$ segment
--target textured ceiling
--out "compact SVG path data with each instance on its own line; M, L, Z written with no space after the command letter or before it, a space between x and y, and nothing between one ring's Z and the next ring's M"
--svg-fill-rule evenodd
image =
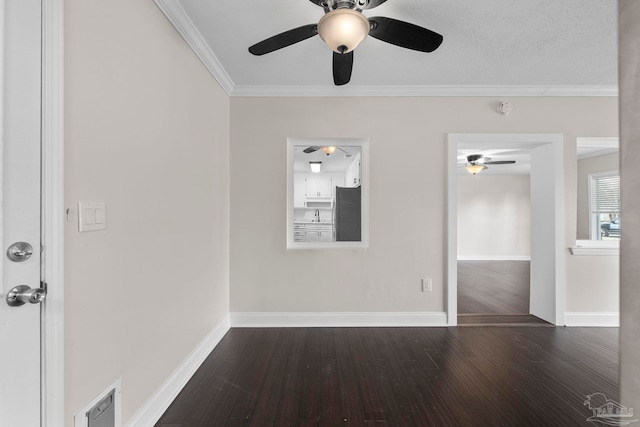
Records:
M417 52L397 47L368 36L354 52L354 64L352 78L345 90L378 87L468 87L479 86L548 87L563 86L597 88L615 88L617 84L616 0L389 0L380 6L364 12L365 17L385 16L417 24L442 34L445 42L433 53ZM164 11L179 9L187 19L182 18L182 34L186 31L200 40L200 44L208 50L226 80L229 93L241 88L298 87L326 88L334 91L331 67L331 52L318 36L260 57L252 56L246 48L268 37L296 27L317 22L323 16L323 10L309 0L260 0L238 1L155 0Z

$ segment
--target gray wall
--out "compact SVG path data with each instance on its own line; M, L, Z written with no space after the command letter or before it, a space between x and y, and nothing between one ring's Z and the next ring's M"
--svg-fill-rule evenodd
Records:
M510 116L502 116L494 110L499 99L483 98L231 98L231 264L231 312L444 312L446 173L445 169L447 133L563 133L565 145L565 248L574 245L576 236L576 137L617 137L617 99L581 97L565 98L538 97L509 99L518 107ZM286 250L286 137L335 137L370 138L370 247L365 250ZM567 250L567 301L582 300L571 307L572 311L618 312L616 263L611 263L611 257L592 257L584 272L585 265ZM607 268L613 280L585 283L582 278L590 269ZM420 277L433 277L433 293L420 293ZM610 293L617 294L594 308L589 304Z
M152 1L117 0L106 2L65 0L65 204L74 209L79 201L107 201L107 230L78 234L76 223L68 222L65 231L65 426L72 426L72 416L118 378L122 378L123 422L129 420L228 312L228 214L229 210L228 157L229 102L228 97Z
M622 214L625 222L624 236L621 240L621 320L620 339L621 361L621 404L635 409L636 419L640 410L640 313L640 294L639 290L640 264L637 259L640 252L640 200L637 193L640 186L640 170L637 166L640 161L640 89L640 17L640 3L636 0L619 0L619 7L620 103L621 121L620 131L621 143L620 148L621 156Z
M531 210L530 179L529 175L467 175L458 176L458 203L457 216L458 234L457 245L458 259L475 259L526 258L530 256L531 242Z

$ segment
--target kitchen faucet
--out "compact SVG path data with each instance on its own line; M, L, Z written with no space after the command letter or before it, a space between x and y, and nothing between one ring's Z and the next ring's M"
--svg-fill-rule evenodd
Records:
M320 222L320 216L319 209L316 209L315 212L316 222Z

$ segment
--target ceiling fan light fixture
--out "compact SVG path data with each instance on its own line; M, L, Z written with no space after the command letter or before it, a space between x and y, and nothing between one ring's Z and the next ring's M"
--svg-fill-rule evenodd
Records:
M474 175L475 175L486 168L486 166L479 164L470 164L466 166L466 170L470 173Z
M324 42L335 52L344 54L352 51L366 38L369 32L370 26L368 19L359 12L349 9L337 9L325 14L320 20L317 26L318 33Z
M336 147L334 146L323 146L321 149L327 156L332 154L336 151Z
M312 173L317 173L321 172L322 162L316 161L311 161L313 162L309 162L310 168Z

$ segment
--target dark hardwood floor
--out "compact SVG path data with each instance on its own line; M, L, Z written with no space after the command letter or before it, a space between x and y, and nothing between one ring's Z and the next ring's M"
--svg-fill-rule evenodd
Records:
M498 314L494 315L490 314L463 314L458 316L458 326L487 326L491 325L500 326L538 326L553 327L554 325L543 320L531 314Z
M614 328L518 328L506 327L454 328L291 328L231 329L155 426L161 427L248 426L572 426L588 426L586 419L593 414L583 403L589 394L601 392L611 399L618 401L618 330Z
M530 261L476 261L458 261L458 325L465 326L503 325L512 326L554 326L549 323L529 313L530 295Z
M458 261L458 314L529 314L530 274L530 261L477 261Z

